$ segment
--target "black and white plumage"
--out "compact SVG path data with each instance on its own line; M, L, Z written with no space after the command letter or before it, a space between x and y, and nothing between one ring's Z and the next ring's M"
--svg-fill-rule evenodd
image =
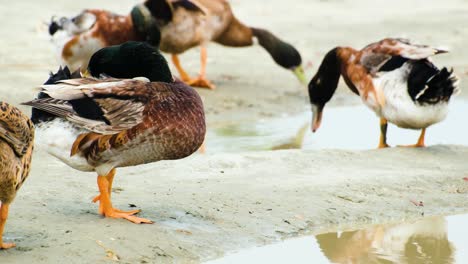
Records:
M385 105L376 112L379 116L396 125L403 128L418 129L426 128L445 119L448 111L448 103L452 95L458 92L457 83L457 78L450 69L450 72L447 68L439 69L431 62L427 59L420 60L406 60L401 66L389 71L379 71L372 79L374 86L381 90L385 99Z
M387 121L403 128L423 130L416 146L424 146L424 136L426 128L441 121L446 117L448 110L448 104L452 96L459 92L458 79L452 71L445 68L440 69L431 62L430 57L447 51L424 45L416 45L405 39L394 39L388 38L371 44L360 50L356 50L349 47L338 47L331 50L325 57L318 71L309 84L309 95L313 113L313 120L312 129L314 133L320 126L323 108L331 98L337 87L338 81L341 74L350 89L362 99L365 105L375 112L381 119L381 135L379 147L388 147L386 140Z

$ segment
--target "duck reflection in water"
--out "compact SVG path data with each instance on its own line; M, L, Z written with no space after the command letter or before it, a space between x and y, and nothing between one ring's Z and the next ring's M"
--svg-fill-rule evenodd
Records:
M448 241L446 220L442 217L433 217L410 223L377 226L367 229L347 232L322 234L316 236L317 241L324 255L333 263L406 263L410 264L417 263L454 263L454 246Z

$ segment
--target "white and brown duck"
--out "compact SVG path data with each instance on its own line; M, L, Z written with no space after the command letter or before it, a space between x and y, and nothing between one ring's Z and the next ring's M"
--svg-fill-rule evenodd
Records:
M312 127L313 133L319 128L322 120L322 113L325 105L332 97L337 87L341 75L352 92L360 96L364 104L376 113L380 118L380 124L381 134L378 148L388 147L386 136L388 122L402 128L415 129L421 129L421 135L414 147L423 147L426 129L430 126L443 120L447 116L449 102L452 96L458 92L458 80L453 71L446 68L439 69L431 62L430 57L447 51L424 45L416 45L404 39L387 38L358 50L348 47L337 47L328 52L324 58L316 74L309 83L309 96L313 114Z

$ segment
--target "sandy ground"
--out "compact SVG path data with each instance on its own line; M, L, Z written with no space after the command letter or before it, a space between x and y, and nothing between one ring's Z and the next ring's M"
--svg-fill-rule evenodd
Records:
M451 214L468 212L467 198L468 186L462 179L468 171L468 148L461 146L434 146L423 150L394 149L353 152L340 150L304 151L297 150L268 152L198 155L181 161L163 162L117 171L115 205L125 210L132 203L143 209L142 215L157 222L153 225L136 226L124 221L103 219L96 214L97 206L89 202L97 191L94 175L75 171L39 151L35 154L32 174L13 203L5 237L19 244L16 249L0 253L1 263L62 263L64 259L71 263L104 263L110 260L105 254L117 254L123 263L195 262L221 257L225 253L298 235L381 222L388 222L425 215ZM393 1L391 7L387 1L353 0L312 1L308 0L286 1L238 1L231 1L237 17L248 24L269 29L295 45L302 53L308 77L312 76L326 51L338 45L360 46L387 36L405 36L431 45L451 47L452 53L435 58L437 63L453 67L464 83L468 83L468 52L465 45L468 34L468 2L460 0L440 1ZM215 91L199 90L205 102L209 127L222 122L273 117L304 111L308 106L305 91L290 73L274 65L269 55L259 47L231 49L212 44L209 49L208 75L219 88ZM0 99L15 104L31 99L36 92L32 89L47 79L47 72L57 68L57 61L43 23L53 15L72 15L84 8L104 8L125 14L137 1L12 1L0 0L0 15L5 20L0 29ZM359 98L355 97L342 85L331 105L345 105L359 103ZM198 49L193 49L182 56L183 65L194 75L198 70ZM417 207L410 203L410 199L424 201L424 207ZM468 97L466 87L461 97Z

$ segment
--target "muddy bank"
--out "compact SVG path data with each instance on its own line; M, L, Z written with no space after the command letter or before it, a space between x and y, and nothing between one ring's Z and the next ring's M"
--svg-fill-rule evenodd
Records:
M386 150L354 151L329 150L315 151L280 151L237 154L197 155L183 161L165 162L127 169L120 169L116 177L114 196L115 206L122 209L135 205L143 210L141 215L157 222L152 225L134 225L122 220L104 219L97 215L97 206L90 201L97 192L95 175L75 171L54 160L42 163L40 152L34 164L32 175L13 205L5 237L18 243L18 249L0 252L0 256L5 263L19 263L34 260L38 263L58 263L65 258L73 263L98 263L108 261L105 248L118 255L122 263L153 263L165 261L196 262L216 258L228 252L273 242L280 239L342 228L354 228L372 223L397 221L424 216L466 212L468 182L462 181L468 171L468 148L456 146L435 146L424 149L411 149L395 148ZM424 207L415 206L412 201L423 201Z

